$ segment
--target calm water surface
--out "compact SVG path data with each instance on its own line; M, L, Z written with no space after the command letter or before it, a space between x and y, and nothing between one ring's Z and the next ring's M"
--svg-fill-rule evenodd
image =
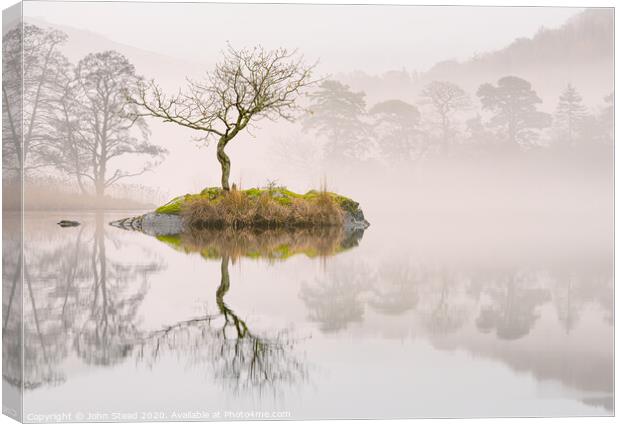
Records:
M124 412L126 420L204 418L207 411L212 419L260 418L259 413L277 413L276 418L351 418L606 415L613 414L613 283L610 239L584 241L579 245L544 232L532 238L517 230L509 236L486 226L483 234L473 225L457 236L444 224L442 232L423 222L407 230L379 214L374 218L366 211L372 226L363 234L347 237L337 232L199 233L177 237L153 237L108 226L108 222L133 213L27 213L24 223L26 234L24 269L25 419L33 422L38 414L69 412L75 417L109 420ZM20 262L18 251L5 257L5 290L10 289L10 269ZM78 219L82 226L62 229L54 224L61 218ZM5 329L13 326L10 309L5 303ZM4 379L11 380L11 363Z

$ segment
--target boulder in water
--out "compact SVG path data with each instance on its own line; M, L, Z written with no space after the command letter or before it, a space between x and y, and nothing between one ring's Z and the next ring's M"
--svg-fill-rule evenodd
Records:
M57 223L60 227L75 227L80 225L80 222L76 221L68 220L62 220Z

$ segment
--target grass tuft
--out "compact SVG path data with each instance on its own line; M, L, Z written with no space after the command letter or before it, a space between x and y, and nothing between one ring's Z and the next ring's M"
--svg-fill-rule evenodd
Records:
M166 204L156 209L157 213L181 215L188 226L192 227L215 228L231 227L236 228L253 227L260 228L338 226L343 224L345 212L353 213L358 210L359 204L351 199L325 190L311 190L304 194L295 193L284 187L271 185L265 188L252 188L245 190L240 190L235 187L228 192L216 187L207 188L196 194L188 194L174 198Z
M226 227L239 228L251 227L264 228L327 226L335 226L342 225L344 218L344 211L335 195L325 192L314 193L309 196L301 195L282 188L268 190L252 189L242 191L234 189L228 192L221 192L215 197L202 195L196 196L187 196L181 201L173 202L174 206L164 206L164 210L177 210L177 204L179 213L190 227L203 227L222 228Z

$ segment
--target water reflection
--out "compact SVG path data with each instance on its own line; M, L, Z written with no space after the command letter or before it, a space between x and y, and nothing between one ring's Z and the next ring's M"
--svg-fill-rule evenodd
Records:
M284 386L293 386L306 380L308 373L306 364L295 348L300 337L285 327L269 331L254 331L251 324L234 311L224 299L231 286L229 263L243 257L263 260L269 263L286 260L296 255L303 255L313 258L326 258L357 246L364 231L344 231L340 228L324 228L251 230L215 229L203 229L170 236L158 236L159 240L179 251L189 254L197 253L207 260L220 260L220 281L215 294L217 312L174 324L145 336L142 341L140 357L154 363L163 353L172 352L177 354L181 352L192 365L199 367L210 366L215 378L236 393L247 391L260 395L267 390L276 395Z
M421 270L408 265L408 263L392 260L382 264L379 271L379 275L381 275L381 283L377 284L377 279L373 278L375 284L371 284L371 295L368 301L368 305L376 311L383 314L392 315L401 315L408 311L415 309L419 301L419 287L420 283L425 277Z
M613 285L611 259L583 257L580 261L536 264L466 265L420 258L405 249L397 254L385 250L374 237L362 240L363 233L348 233L335 229L282 231L278 230L251 231L205 230L156 238L107 226L108 217L90 215L79 228L61 229L55 225L56 216L26 218L28 236L23 258L18 251L4 257L4 290L19 299L19 285L11 285L24 264L25 376L21 380L19 355L7 355L3 379L13 385L22 383L33 394L71 385L77 362L82 372L122 367L128 381L139 382L148 373L172 367L188 368L203 388L213 387L236 402L287 400L293 391L313 399L312 388L326 384L343 385L341 369L375 369L381 366L369 357L355 357L336 363L337 352L353 349L359 339L372 345L381 339L383 360L404 351L418 360L401 364L413 372L424 358L414 344L420 341L433 347L429 368L442 370L441 352L468 352L472 361L490 369L500 363L512 376L529 376L539 383L550 382L561 387L562 397L613 411L613 384ZM7 295L3 310L5 334L19 335L17 304ZM404 379L391 382L405 389L412 383ZM15 346L5 344L5 349L19 349L19 339L15 336ZM359 373L360 384L372 381ZM87 380L100 378L93 372Z
M426 328L433 334L446 334L453 333L460 329L464 324L468 313L459 285L459 278L451 272L445 269L431 271L427 281L428 289L426 290L427 306L423 312L423 321Z
M3 249L2 253L3 313L2 325L3 350L2 361L3 381L15 387L21 387L23 379L23 365L22 352L23 346L22 331L22 295L23 291L21 282L23 258L21 232L21 216L9 212L5 210L3 216L3 231L2 235ZM15 416L18 416L16 408Z
M138 334L138 330L135 323L138 306L143 300L148 288L147 276L151 273L157 271L158 266L154 263L140 266L128 266L109 259L106 254L105 234L103 216L97 215L95 234L92 244L90 267L92 283L88 298L82 303L88 306L88 313L77 330L73 341L76 354L88 364L99 365L113 365L125 359L132 349L132 345ZM127 282L132 282L134 286L129 293L126 287Z
M308 310L310 320L318 322L320 330L324 332L335 332L346 329L350 323L362 323L365 309L360 295L369 287L370 282L364 277L368 275L362 266L348 267L330 269L324 278L318 278L314 284L302 283L300 295Z
M118 251L122 252L124 247L122 241L109 234L103 215L99 213L94 217L93 221L73 230L44 228L50 223L29 222L27 231L30 235L24 249L24 360L24 373L23 384L26 389L62 384L66 379L64 364L74 354L86 364L107 366L116 364L127 358L136 335L136 311L148 288L148 277L161 269L160 261L154 259L141 262L119 258ZM114 245L115 255L108 255L106 248L108 244ZM33 236L38 229L43 233L37 237Z
M476 320L476 326L482 332L494 332L498 338L509 340L518 339L527 335L535 324L539 317L538 308L551 300L549 289L545 287L540 287L541 283L537 275L517 270L512 273L495 278L492 283L485 287L485 292L489 302L481 307Z
M265 260L271 262L287 259L295 255L301 254L312 258L316 257L325 258L358 246L363 236L363 230L346 231L338 227L326 227L322 228L270 229L203 229L190 231L182 234L158 236L159 240L180 251L187 253L197 252L206 259L216 259L227 257L234 261L242 257Z
M401 333L402 338L422 336L438 349L468 351L479 357L499 360L516 371L530 373L541 381L558 381L576 390L596 394L582 397L583 403L603 406L609 410L613 410L613 351L612 347L613 319L613 284L612 267L604 259L585 268L582 264L554 264L541 268L467 269L456 271L434 264L412 263L403 258L390 257L372 267L337 263L313 284L301 284L300 297L306 306L309 318L318 323L319 330L324 333L343 332L354 322L362 328L375 319L366 313L370 308L379 315L397 317L399 322L408 321L407 330ZM379 327L378 333L387 337L395 337L387 328Z
M307 371L304 361L294 351L296 339L288 330L280 330L270 334L266 334L253 331L250 324L227 305L224 299L230 288L229 256L221 257L220 282L215 295L218 312L176 323L158 331L145 335L141 342L139 359L148 361L153 366L160 356L171 352L181 356L193 366L200 368L211 368L214 378L236 393L247 391L260 395L268 389L276 395L283 385L291 386L306 379Z

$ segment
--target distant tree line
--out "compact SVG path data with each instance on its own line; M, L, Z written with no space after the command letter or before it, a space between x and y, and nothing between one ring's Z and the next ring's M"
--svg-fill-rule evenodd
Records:
M501 149L519 150L562 145L568 147L595 145L611 145L613 138L613 92L601 100L603 104L594 111L586 106L576 88L570 82L558 98L555 113L551 114L539 110L542 101L528 81L515 76L504 76L495 83L483 83L474 94L477 102L463 89L450 81L431 81L418 93L419 103L413 104L397 99L389 99L368 107L364 92L355 92L348 86L336 80L324 80L315 92L310 94L309 112L303 122L303 130L325 138L325 158L335 163L365 161L378 157L390 163L407 162L432 154L446 155L464 146Z

